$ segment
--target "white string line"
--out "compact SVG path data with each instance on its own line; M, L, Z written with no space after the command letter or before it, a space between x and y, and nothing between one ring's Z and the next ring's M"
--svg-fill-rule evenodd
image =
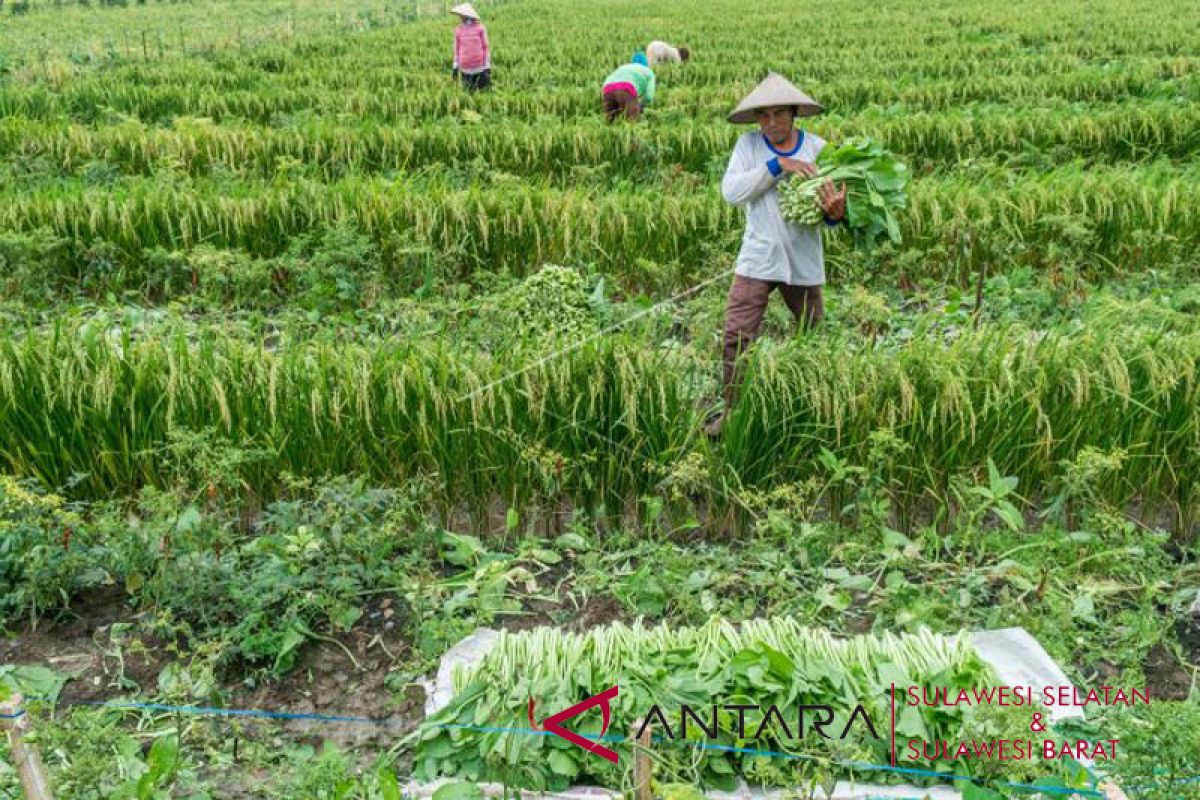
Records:
M658 310L662 307L685 297L729 276L737 268L735 266L720 274L656 304L594 334L576 342L566 348L552 352L521 368L509 373L490 383L456 399L455 403L463 402L525 373L547 362L574 351L621 328L634 321Z

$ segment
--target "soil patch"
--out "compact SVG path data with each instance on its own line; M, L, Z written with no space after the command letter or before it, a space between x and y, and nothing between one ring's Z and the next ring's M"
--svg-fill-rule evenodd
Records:
M1151 698L1161 700L1187 700L1192 686L1192 676L1172 653L1160 642L1150 650L1144 664L1144 670Z
M386 748L415 728L423 718L424 692L419 686L406 686L399 696L393 696L387 685L387 677L397 662L393 659L407 647L394 636L391 640L370 630L356 629L336 637L336 643L320 641L305 646L295 667L281 680L265 682L256 688L237 687L229 698L231 706L295 714L305 714L359 719L337 721L293 720L267 723L279 726L280 731L300 736L317 747L328 740L344 748L367 744Z
M264 721L281 732L297 734L315 743L331 741L342 747L365 743L388 746L415 726L423 715L424 693L418 686L407 687L399 697L393 697L385 682L395 663L408 651L408 644L401 640L402 614L386 598L369 604L356 628L329 641L311 642L302 649L296 667L284 678L250 687L233 681L222 687L227 707L329 716L379 719L379 724L306 721ZM24 630L0 642L0 663L42 665L71 676L58 698L61 705L96 702L138 695L154 696L160 672L179 657L165 643L141 629L141 619L125 601L125 593L114 586L80 596L70 610L55 620L43 619L34 630Z
M105 587L82 594L76 599L71 608L54 619L41 619L36 628L21 630L13 637L0 641L0 663L40 665L71 676L60 694L60 702L94 702L140 689L144 691L154 686L160 672L173 657L155 637L142 635L136 629L140 618L127 603L125 592L118 587Z

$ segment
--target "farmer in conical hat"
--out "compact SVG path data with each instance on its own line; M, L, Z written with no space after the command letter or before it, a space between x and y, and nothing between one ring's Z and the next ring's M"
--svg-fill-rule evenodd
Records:
M630 62L619 67L606 78L602 86L602 97L604 113L608 122L613 122L619 115L634 121L639 117L644 106L652 102L655 94L656 82L654 73L647 63L646 55L640 51L635 53Z
M738 105L728 119L735 123L757 123L758 128L739 137L722 182L722 193L727 202L746 210L746 226L728 298L723 338L723 384L725 409L706 426L709 436L718 436L730 411L739 377L737 365L741 353L757 338L771 292L777 288L799 324L807 329L823 318L823 286L825 278L820 225L802 226L784 219L776 187L782 180L811 178L818 173L814 163L825 143L821 138L796 126L795 118L820 114L824 108L786 79L773 72ZM827 226L835 226L845 217L846 189L827 183L819 193Z
M489 43L486 30L472 4L464 3L453 7L450 12L460 17L460 24L455 28L454 43L454 58L452 71L455 77L461 76L464 87L472 91L489 88L491 67Z

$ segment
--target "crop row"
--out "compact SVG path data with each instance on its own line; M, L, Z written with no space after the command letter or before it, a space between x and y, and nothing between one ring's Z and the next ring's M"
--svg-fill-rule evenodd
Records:
M35 77L41 77L52 59L68 59L73 68L110 67L114 64L230 50L243 50L273 44L294 43L298 38L319 35L345 37L349 33L407 23L421 17L435 15L442 21L446 7L441 0L309 0L303 4L287 0L190 0L52 0L23 0L29 13L18 15L9 11L16 2L6 2L0 8L6 19L0 30L0 47L17 66L17 75L23 66ZM487 0L491 8L513 0Z
M639 282L638 263L681 265L684 282L703 274L713 246L731 249L740 225L740 211L724 202L715 188L699 192L604 192L536 187L513 180L462 190L422 180L394 181L379 177L346 179L328 184L301 179L266 182L173 179L170 175L92 186L79 181L54 182L36 189L19 187L0 193L0 227L26 231L44 228L75 242L106 241L135 256L150 248L184 249L203 243L269 257L284 251L293 236L318 228L346 223L382 243L398 235L439 251L460 253L463 267L503 270L520 275L538 263L594 263L612 274ZM916 181L902 225L907 249L924 254L909 271L923 276L967 279L979 262L998 262L1001 270L1011 261L1052 268L1080 263L1099 275L1123 270L1131 258L1141 270L1193 248L1200 233L1200 183L1195 168L1180 170L1167 163L1146 166L1056 170L1044 175L968 171ZM835 261L846 255L845 242L836 236L830 250Z
M325 117L343 114L395 122L454 116L471 109L489 117L568 117L598 113L598 86L592 85L603 77L602 70L592 80L578 79L549 88L536 82L518 83L497 73L498 91L484 97L467 97L441 73L428 73L421 89L392 88L385 85L298 88L285 83L277 86L219 90L180 82L158 85L141 81L135 73L124 77L70 83L61 88L42 86L0 88L0 115L50 119L65 117L91 122L116 112L154 123L182 116L247 119L266 124L280 117L310 112ZM1177 99L1181 102L1200 100L1200 82L1193 78L1165 79L1157 70L1139 71L1124 67L1085 67L1070 73L1030 78L994 76L971 79L915 82L861 73L807 86L831 111L850 114L871 106L894 107L907 111L940 111L971 103L1008 103L1023 106L1052 102L1110 103L1149 98ZM724 86L718 91L687 86L671 87L665 80L660 107L701 119L720 120L752 82Z
M41 157L68 174L91 162L103 161L128 174L149 174L165 159L195 177L219 168L262 177L275 176L282 160L301 161L327 180L344 174L414 169L438 162L449 164L483 158L491 168L529 175L567 175L578 166L605 165L624 176L675 164L697 172L723 166L739 130L724 123L608 126L593 118L566 123L502 121L473 125L450 123L401 126L376 121L304 120L280 129L179 118L172 127L160 128L133 121L98 128L72 123L50 123L13 117L0 121L0 157ZM1183 158L1200 151L1200 106L1157 103L1014 110L992 105L952 112L897 115L878 112L819 120L813 129L831 142L852 135L869 135L907 157L914 167L957 163L964 159L1060 148L1055 153L1114 159Z
M922 81L997 75L1031 76L1067 71L1101 59L1155 61L1177 66L1182 74L1194 53L1184 24L1191 8L1178 0L1145 10L1111 2L1092 11L1104 24L1082 23L1069 3L1033 14L1019 5L998 9L962 4L953 9L924 9L921 15L904 6L845 13L836 19L813 8L774 10L749 8L726 0L716 0L705 14L681 15L669 25L672 37L695 44L699 56L721 52L722 58L697 58L686 73L709 84L751 80L769 55L785 52L817 80L852 69L888 70ZM381 2L353 7L316 3L303 10L280 3L212 7L225 21L218 29L225 39L245 44L243 30L252 43L257 30L288 28L287 44L268 49L272 58L284 56L283 72L325 72L327 81L366 82L363 71L343 68L387 63L408 70L444 60L444 47L433 52L432 41L445 42L445 17L411 25L388 24L413 15L396 13L412 2ZM553 80L628 54L630 43L645 40L644 20L622 8L580 7L560 0L524 0L518 4L491 2L486 12L506 70L523 81L535 73ZM83 56L102 38L130 61L129 39L146 32L147 46L136 61L172 65L176 59L162 60L184 28L213 27L211 18L197 19L194 9L171 13L92 16L93 42L79 41L72 55ZM16 38L14 53L47 57L48 42L38 36L61 38L53 17L33 22L17 21L17 27L39 28ZM820 22L822 35L797 41L785 20L797 23ZM546 37L562 17L590 35ZM318 32L325 21L329 35L294 41L297 13L306 18L305 32ZM361 35L346 36L344 23L359 17ZM244 72L257 65L237 54Z
M445 41L446 28L441 24L389 30L348 40L341 36L312 37L288 46L270 46L242 52L227 52L200 59L167 58L119 64L104 72L74 76L101 86L133 79L148 85L192 84L204 90L229 91L291 87L354 89L377 84L386 89L417 90L429 77L429 71L443 66L445 54L432 43ZM1096 55L1079 55L1068 48L1041 50L1022 47L1014 41L991 44L959 44L953 41L924 44L888 40L881 45L855 32L838 39L823 36L820 44L803 46L796 55L810 63L803 68L806 79L825 84L852 69L861 74L892 70L909 84L994 78L1036 79L1071 74L1095 66ZM545 30L541 24L513 31L510 24L496 23L497 66L522 87L549 78L555 86L608 61L627 58L641 36L602 34L600 38L548 42L538 49L529 46ZM720 92L760 76L762 63L756 56L770 52L771 44L757 41L727 58L694 60L684 68L660 70L671 85ZM1189 76L1197 66L1194 53L1154 54L1139 51L1108 67L1161 81Z
M1200 465L1200 333L1119 322L1113 327L1070 335L1005 325L961 331L949 341L925 335L898 347L872 346L835 334L760 349L729 427L720 458L700 474L676 473L695 449L705 390L716 368L671 350L613 337L593 342L562 357L536 360L485 356L464 346L393 340L371 345L292 342L274 349L211 332L192 342L180 336L137 341L78 335L72 330L7 337L0 345L0 467L57 486L73 478L97 494L120 493L167 480L164 447L175 433L213 429L235 446L261 452L241 466L246 485L269 495L285 472L306 475L362 473L385 483L436 473L451 504L573 499L581 503L630 501L665 484L722 503L722 487L773 487L830 476L826 448L843 464L881 467L889 489L915 501L939 496L954 478L992 462L1033 498L1053 494L1068 466L1089 448L1124 451L1115 469L1087 488L1109 503L1139 501L1148 509L1169 507L1184 515L1195 499L1195 475ZM882 458L877 433L888 433Z

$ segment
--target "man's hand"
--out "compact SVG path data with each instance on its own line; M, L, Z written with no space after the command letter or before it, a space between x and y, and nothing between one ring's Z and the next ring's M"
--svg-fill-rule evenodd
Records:
M815 164L787 157L781 156L778 159L781 169L786 173L790 173L807 179L814 177L819 173Z
M826 181L819 189L819 195L820 205L829 219L839 221L844 217L846 209L846 196L847 192L845 184L841 185L840 189L836 189L831 181Z

